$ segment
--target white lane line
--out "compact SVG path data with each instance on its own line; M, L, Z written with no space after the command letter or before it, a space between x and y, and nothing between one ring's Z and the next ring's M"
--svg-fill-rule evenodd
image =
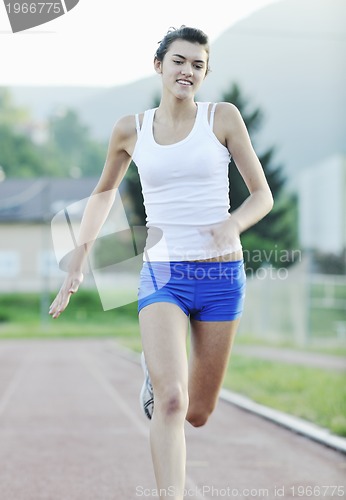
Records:
M149 432L149 428L137 415L133 410L131 406L127 404L122 396L105 376L97 361L84 351L80 354L80 358L94 378L96 379L108 395L116 404L120 409L132 422L140 434L148 438ZM186 489L192 492L195 492L195 496L190 498L197 500L208 500L208 497L200 494L200 489L190 476L186 474Z
M32 355L31 357L25 359L24 363L21 363L19 367L15 372L12 378L0 400L0 416L2 416L7 407L9 402L16 391L23 377L24 372L26 371L32 359Z
M80 356L81 359L91 374L99 383L104 390L108 395L116 404L125 415L129 418L141 435L148 437L149 429L139 417L135 414L130 405L128 405L123 397L104 375L101 368L98 365L94 358L93 358L84 351Z

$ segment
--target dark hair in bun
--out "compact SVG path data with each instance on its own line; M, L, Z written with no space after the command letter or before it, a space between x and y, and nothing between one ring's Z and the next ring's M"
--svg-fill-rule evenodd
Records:
M206 51L208 56L207 61L207 67L206 74L209 70L209 42L208 37L202 30L182 25L179 29L170 28L164 38L159 42L159 46L155 54L155 59L156 59L162 62L171 44L176 40L184 40L189 42L198 44L203 45Z

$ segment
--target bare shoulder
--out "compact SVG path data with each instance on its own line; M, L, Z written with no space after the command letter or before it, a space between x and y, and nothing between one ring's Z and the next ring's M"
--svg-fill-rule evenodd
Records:
M114 124L113 131L112 133L116 135L120 138L128 138L135 134L136 134L135 117L134 115L127 115L122 117Z
M120 118L115 124L113 128L110 140L110 147L119 150L124 150L131 156L137 136L136 129L135 115L127 115Z
M220 118L221 122L226 124L229 126L236 126L243 122L239 109L233 104L228 102L218 102L216 108L216 117Z
M238 109L235 105L228 102L220 102L216 104L214 125L213 129L216 136L219 140L224 146L229 147L232 138L236 136L240 130L244 130L244 123L240 113Z
M244 143L248 143L250 138L247 129L246 125L242 116L238 108L234 104L226 102L220 102L217 107L217 111L219 112L219 123L225 135L226 139L226 143L228 147L233 146L238 142Z

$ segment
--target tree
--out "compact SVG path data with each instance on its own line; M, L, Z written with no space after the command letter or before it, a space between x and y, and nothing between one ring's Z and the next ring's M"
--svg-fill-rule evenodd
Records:
M1 169L6 177L31 177L34 171L36 175L41 175L47 170L47 165L38 145L32 143L26 132L27 126L30 121L30 113L24 108L20 108L13 103L12 97L10 91L6 88L0 88L0 163Z
M12 96L9 90L5 87L0 87L0 125L13 128L17 128L19 127L28 121L30 115L28 110L25 108L21 108L15 105L13 101Z
M57 175L74 176L100 175L104 162L107 149L105 144L97 142L91 139L88 127L81 123L79 117L75 111L71 109L64 109L50 117L48 125L50 138L48 146L50 154L55 156L59 162L60 167L56 173Z
M124 179L126 186L126 190L129 196L129 203L126 203L126 210L128 217L130 225L145 225L146 215L141 185L137 167L132 160Z
M46 165L38 146L32 143L26 132L27 125L30 123L30 115L27 109L16 106L13 101L10 91L6 88L0 88L0 163L1 169L6 177L31 177L33 171L40 175L45 171Z
M245 250L245 257L248 266L255 270L265 263L276 266L285 267L292 263L290 256L297 244L297 203L294 197L285 192L286 180L283 173L283 165L276 165L274 160L275 148L271 147L258 156L264 171L275 201L273 210L263 219L243 234L242 239ZM238 84L233 83L228 91L222 95L222 101L233 103L239 110L243 118L253 143L256 132L262 127L263 113L260 109L249 109L247 101L243 95ZM230 195L231 211L239 207L249 194L246 186L232 158L229 168ZM258 257L262 254L262 258Z
M13 103L11 94L8 89L0 88L0 163L1 169L7 177L36 177L40 176L61 177L71 177L92 175L99 176L103 166L107 148L106 143L100 143L91 139L88 127L81 123L79 118L74 110L66 109L59 112L50 117L47 123L36 123L26 109L17 106ZM36 129L44 131L43 136L38 139L35 133Z
M21 134L15 132L9 127L4 125L0 125L0 164L7 178L8 177L28 177L48 175L50 173L49 168L45 159L41 152L39 147L32 143L29 138Z

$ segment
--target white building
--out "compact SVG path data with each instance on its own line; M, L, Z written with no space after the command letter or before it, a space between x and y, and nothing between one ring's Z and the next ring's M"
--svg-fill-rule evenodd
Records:
M298 195L299 211L299 237L301 247L305 249L315 249L321 252L339 254L346 248L346 157L342 155L336 155L320 163L312 166L302 171L298 178L296 187Z
M96 177L82 179L63 179L59 178L45 179L7 179L0 183L0 292L35 291L40 290L48 278L52 286L56 288L62 281L64 274L59 268L53 246L50 226L51 220L55 213L74 202L90 195L97 181Z
M0 183L0 292L38 291L42 288L56 290L61 284L65 274L59 267L60 262L74 247L84 207L98 181L97 177L75 179L65 178L8 179ZM123 253L127 251L130 242L133 250L133 232L126 232L129 228L125 207L130 214L130 202L123 182L119 190L122 196L117 198L99 236L116 234ZM97 285L109 269L93 268L93 272L88 274L83 284L93 286L96 281ZM114 239L109 241L114 247L114 263L117 263L117 249ZM140 242L138 236L136 243Z

